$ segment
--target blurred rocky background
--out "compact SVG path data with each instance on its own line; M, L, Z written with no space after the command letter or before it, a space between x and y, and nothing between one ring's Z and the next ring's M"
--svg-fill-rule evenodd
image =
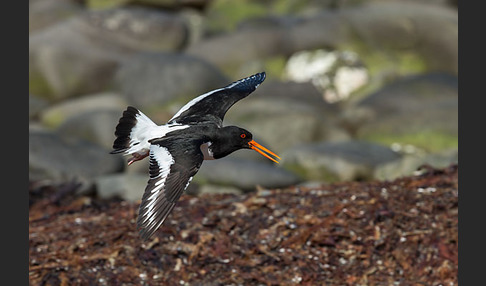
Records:
M249 150L241 150L221 160L205 162L189 188L189 193L242 193L261 188L282 188L287 186L346 181L390 180L413 174L423 163L440 169L458 161L458 20L457 1L438 0L430 1L397 0L391 1L335 0L266 1L191 0L29 0L29 180L42 183L76 181L103 197L119 196L129 200L140 200L148 178L148 159L126 168L126 157L110 154L116 124L128 104L137 107L159 124L164 124L181 106L194 97L260 71L267 72L267 79L255 92L228 111L225 125L234 124L250 130L256 140L282 157L279 166Z

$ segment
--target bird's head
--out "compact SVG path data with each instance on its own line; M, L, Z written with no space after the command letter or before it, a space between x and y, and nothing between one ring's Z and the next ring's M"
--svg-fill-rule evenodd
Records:
M235 151L239 149L252 149L269 159L277 163L280 163L275 159L280 159L280 157L274 153L253 140L253 136L252 133L242 128L234 126L229 126L222 128L223 133L227 143L226 147L233 149L232 151Z

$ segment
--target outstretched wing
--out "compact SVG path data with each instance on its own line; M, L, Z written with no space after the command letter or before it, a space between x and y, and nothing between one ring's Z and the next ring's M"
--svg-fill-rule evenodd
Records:
M200 145L185 139L161 139L152 141L149 154L150 162L149 172L150 176L148 183L143 195L136 224L141 236L146 241L163 223L174 207L176 203L199 169L203 161L203 155L200 149Z
M208 92L195 98L182 107L169 121L168 123L188 124L194 123L198 123L202 121L209 121L215 123L220 127L222 127L223 118L229 108L238 101L244 98L254 91L265 79L266 75L265 72L261 72L246 78L236 81L225 87Z

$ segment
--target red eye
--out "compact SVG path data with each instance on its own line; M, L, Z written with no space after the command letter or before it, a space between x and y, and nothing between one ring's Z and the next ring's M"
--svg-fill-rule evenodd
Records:
M244 133L240 135L241 138L245 138L246 137L246 133L245 135Z

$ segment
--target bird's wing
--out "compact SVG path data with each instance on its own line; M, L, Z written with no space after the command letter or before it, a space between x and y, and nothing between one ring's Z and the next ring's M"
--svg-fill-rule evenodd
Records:
M244 98L254 91L265 79L266 75L265 72L261 72L240 80L234 82L225 87L208 92L195 98L182 107L169 121L168 123L188 124L194 123L198 123L202 121L207 121L215 123L219 126L222 127L223 118L229 108L238 101Z
M148 239L163 223L190 182L199 169L203 161L203 155L200 149L200 145L190 140L184 139L156 139L151 142L149 157L150 168L149 168L150 178L144 192L139 210L139 215L137 221L137 227L141 236L144 240Z

